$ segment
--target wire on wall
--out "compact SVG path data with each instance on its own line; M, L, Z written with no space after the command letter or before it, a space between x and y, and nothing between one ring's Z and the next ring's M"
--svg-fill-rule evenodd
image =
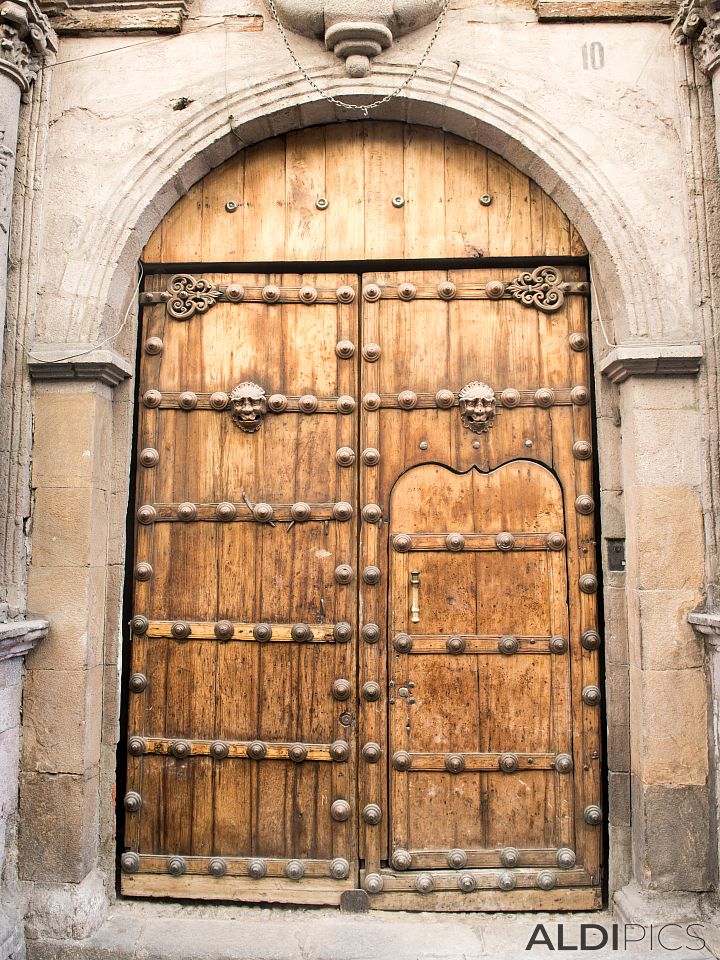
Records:
M119 336L125 327L129 318L131 311L136 304L136 300L144 274L142 264L139 264L139 276L122 322L116 332L107 337L99 343L91 346L87 349L65 357L57 358L44 358L38 357L28 350L15 334L15 339L27 357L37 363L46 364L55 364L77 359L92 353L114 340Z

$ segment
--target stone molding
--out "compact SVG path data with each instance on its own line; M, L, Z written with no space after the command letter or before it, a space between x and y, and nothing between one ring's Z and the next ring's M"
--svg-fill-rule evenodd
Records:
M671 34L676 42L681 45L690 45L700 68L710 77L720 65L720 12L697 0L682 0L676 16L671 25Z
M689 376L698 374L703 356L702 344L697 343L677 344L643 343L616 346L600 363L601 372L614 383L620 384L632 376Z
M326 47L345 62L347 73L352 77L366 77L371 71L371 59L392 45L396 38L425 26L438 19L443 7L443 0L364 0L352 3L345 0L274 0L282 24L300 34L324 40Z
M187 0L109 0L96 0L90 3L79 0L40 0L40 5L56 32L61 35L79 36L83 35L141 33L175 34L181 32L187 13Z
M710 646L716 649L720 650L720 613L700 612L692 612L688 614L687 619L694 629L705 641Z
M31 650L46 636L49 625L48 621L43 619L33 619L0 623L0 661L23 656Z
M95 348L89 343L61 343L59 344L35 344L31 349L28 364L29 371L34 380L52 381L65 380L93 380L114 387L134 374L132 365L114 350L107 348Z
M0 72L10 76L20 87L24 94L28 91L49 52L54 53L57 49L57 39L46 16L42 12L36 0L0 0Z

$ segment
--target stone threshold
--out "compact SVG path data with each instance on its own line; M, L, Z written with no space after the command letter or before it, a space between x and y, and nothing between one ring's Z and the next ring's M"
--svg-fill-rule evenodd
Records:
M357 916L323 908L283 908L177 903L119 902L112 906L108 918L95 934L82 941L28 940L27 960L491 960L508 960L556 955L560 924L565 948L579 944L581 924L595 924L609 931L607 948L575 951L574 956L629 960L641 957L710 960L716 955L709 950L697 950L697 942L687 941L693 950L650 949L648 938L626 949L612 950L612 925L619 920L608 912L553 914L449 914L373 912ZM538 924L542 924L555 945L553 954L545 944L526 950ZM670 930L667 943L677 946L686 942L672 939ZM588 935L601 937L596 929Z

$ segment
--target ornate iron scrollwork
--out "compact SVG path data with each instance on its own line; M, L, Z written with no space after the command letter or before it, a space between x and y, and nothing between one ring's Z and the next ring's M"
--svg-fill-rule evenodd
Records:
M167 311L169 315L178 320L189 320L197 314L203 314L216 304L221 295L220 289L210 282L204 279L182 274L177 274L170 279L167 292Z
M553 312L561 308L564 302L565 294L561 276L558 270L550 266L542 266L533 270L522 273L512 281L505 286L505 292L510 294L516 300L525 306L534 307L545 312Z
M493 424L496 412L496 398L493 389L488 385L480 381L472 381L464 386L459 393L459 405L462 424L467 429L477 434L486 433Z

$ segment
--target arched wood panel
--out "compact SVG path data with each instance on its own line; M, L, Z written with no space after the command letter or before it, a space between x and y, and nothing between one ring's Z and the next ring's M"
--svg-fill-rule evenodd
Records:
M146 263L234 263L370 259L561 256L583 256L588 252L569 220L536 183L488 149L439 130L395 123L363 121L312 128L287 134L242 150L195 185L170 211L147 244L144 257ZM318 209L317 201L327 200L327 208ZM393 206L393 198L402 198L402 206Z

